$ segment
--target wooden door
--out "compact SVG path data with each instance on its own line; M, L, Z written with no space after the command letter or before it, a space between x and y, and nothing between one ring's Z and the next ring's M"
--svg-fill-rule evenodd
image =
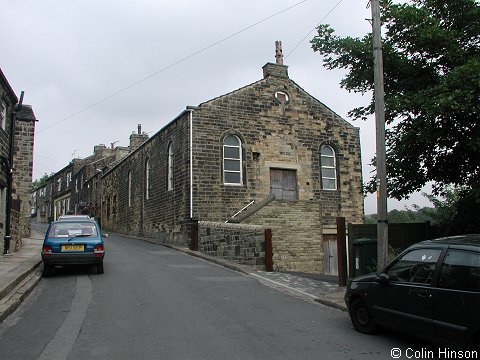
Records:
M290 200L297 200L297 192L296 175L295 170L275 169L270 169L270 183L271 193L275 195L277 199Z
M337 238L336 234L330 234L326 235L323 235L324 260L324 274L329 275L338 275L338 266L337 243Z

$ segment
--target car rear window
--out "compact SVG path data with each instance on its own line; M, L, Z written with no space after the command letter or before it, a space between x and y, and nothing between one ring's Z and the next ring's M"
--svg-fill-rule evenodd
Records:
M451 249L449 249L442 264L439 282L439 287L461 290L472 291L480 291L480 253L474 252Z
M59 222L52 225L49 232L48 237L52 238L73 237L97 237L97 231L96 227L94 223L82 222L65 222Z

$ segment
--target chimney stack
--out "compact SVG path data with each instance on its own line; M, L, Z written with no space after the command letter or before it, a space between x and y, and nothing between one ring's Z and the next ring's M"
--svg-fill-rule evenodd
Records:
M132 152L136 150L139 146L149 139L149 137L147 133L142 133L142 127L139 123L137 129L138 133L135 133L134 130L130 136L130 151Z
M262 67L263 71L263 78L267 78L271 76L288 78L288 66L283 65L283 60L282 45L281 41L275 41L275 55L276 63L267 63Z

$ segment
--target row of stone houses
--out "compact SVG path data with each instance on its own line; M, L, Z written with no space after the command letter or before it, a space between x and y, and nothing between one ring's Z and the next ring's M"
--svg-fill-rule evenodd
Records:
M122 159L135 149L148 138L147 134L141 132L141 128L139 124L138 133L132 133L130 137L130 145L126 147L114 146L108 147L103 144L96 145L91 156L84 158L75 158L65 167L48 177L41 186L34 189L31 195L32 199L31 216L36 223L48 223L57 219L62 215L71 214L87 214L100 219L101 189L101 177L108 168Z
M349 222L362 222L364 217L359 131L289 78L286 66L280 62L266 64L263 68L263 79L234 91L194 106L189 106L169 123L135 149L131 148L126 156L101 168L94 165L78 186L90 186L93 195L79 192L67 207L71 210L82 203L95 204L89 213L99 217L103 228L115 232L148 238L153 242L174 244L180 246L192 246L192 228L197 222L224 223L239 223L243 226L256 225L272 229L274 261L278 268L300 271L329 273L327 262L332 255L328 252L336 238L335 218L342 215ZM219 244L206 244L212 248L220 248ZM80 170L72 176L79 180ZM56 181L58 173L51 180Z
M7 254L18 250L21 246L21 239L30 236L30 196L32 180L34 135L36 119L31 106L23 104L23 91L19 100L1 69L0 68L0 244L1 254Z

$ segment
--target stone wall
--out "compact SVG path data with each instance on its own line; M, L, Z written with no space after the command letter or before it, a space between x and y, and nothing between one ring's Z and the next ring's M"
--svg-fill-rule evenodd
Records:
M199 251L211 256L221 258L241 264L251 266L255 268L264 269L265 265L265 241L264 230L263 226L221 223L215 222L199 221L198 232Z
M109 171L102 178L102 213L101 222L104 227L112 231L149 238L162 242L172 243L186 247L190 243L189 224L189 132L188 111L180 115L176 120L170 123ZM174 180L173 189L168 190L168 148L171 144L173 148ZM146 198L146 180L145 175L147 158L150 166L149 196ZM129 171L131 175L131 204L128 203L128 185Z
M323 260L322 223L320 203L312 201L299 201L295 202L287 201L275 200L246 219L245 222L251 224L256 224L273 229L272 230L273 260L275 269L315 273L323 273Z
M225 221L251 201L261 201L271 194L270 174L272 169L285 169L295 171L298 201L315 201L322 204L324 221L334 224L336 216L344 216L351 222L363 221L363 199L359 131L301 88L281 72L285 67L269 63L266 74L279 73L283 76L270 76L253 84L202 104L193 111L193 132L194 214L199 220ZM224 137L231 134L242 140L243 164L243 183L237 186L223 184L222 153ZM320 148L326 143L336 150L338 190L321 190ZM277 91L287 92L289 99L287 103L281 103L274 97ZM277 72L276 67L282 67Z
M13 177L13 199L21 200L19 213L18 236L23 237L30 237L31 209L32 205L31 196L32 183L33 165L34 133L36 120L31 109L27 106L27 110L20 113L27 115L23 118L19 116L16 121L15 130L14 170Z
M20 210L21 206L21 201L17 200L12 201L11 215L10 233L11 237L9 247L10 252L16 252L21 248L22 244L22 231L21 214Z
M295 194L290 201L280 200L270 203L247 219L248 224L271 228L273 232L274 260L279 268L299 271L322 272L323 264L322 236L327 228L334 226L336 216L343 216L350 222L363 222L363 200L359 129L354 127L322 103L310 95L289 78L286 65L268 64L263 67L264 78L256 82L185 111L102 176L101 222L104 227L115 232L150 238L154 240L188 246L190 242L190 226L194 220L223 223L252 201L260 204L272 194L272 176L279 171L294 177ZM231 134L241 140L241 184L225 184L223 178L223 140ZM320 151L323 145L330 145L335 151L337 187L334 191L322 189ZM203 251L235 257L242 245L220 245L222 235L217 234L218 239L206 245ZM168 189L168 146L173 145L174 159L174 188ZM146 197L146 162L150 164L148 193ZM129 174L131 174L131 204L129 200ZM190 151L192 155L192 168L190 169ZM194 179L190 185L190 170ZM190 132L192 145L190 150Z

